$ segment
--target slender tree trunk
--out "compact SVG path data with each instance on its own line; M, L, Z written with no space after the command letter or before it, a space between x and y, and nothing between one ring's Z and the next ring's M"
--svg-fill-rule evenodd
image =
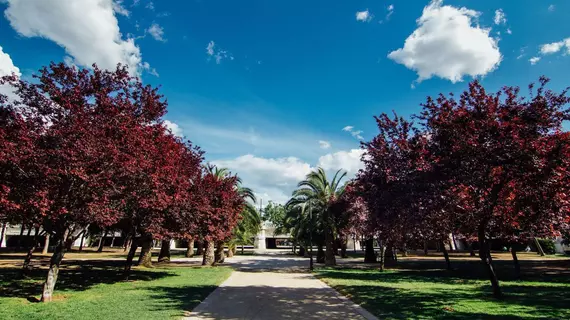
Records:
M19 251L21 249L23 237L24 232L25 228L25 224L23 223L22 223L19 236L17 243L16 250Z
M185 256L189 258L193 257L194 255L194 239L190 239L192 240L188 240L188 242L186 254Z
M296 247L297 249L296 244L297 243L293 243L292 251L295 256L296 252Z
M334 249L334 236L331 229L328 229L325 233L325 245L326 249L325 256L325 265L328 266L332 266L336 265L336 261Z
M170 249L171 239L166 238L168 239L163 239L161 242L161 249L159 254L158 261L159 263L164 262L168 263L169 261L170 263L171 255Z
M85 233L87 232L82 232L81 237L79 249L79 252L82 252L83 247L84 243Z
M515 274L517 279L520 279L521 275L521 270L517 255L517 254L514 244L511 248L511 252L515 269Z
M44 255L48 254L50 239L50 234L48 233L46 233L44 243L42 254L43 255Z
M212 241L205 241L204 246L205 248L203 254L203 260L202 265L212 266L215 262L215 243Z
M57 238L55 249L50 261L50 264L46 280L43 285L42 291L41 302L52 302L53 294L57 280L59 272L60 264L64 257L67 244L66 242L71 242L68 238L69 234L69 230L64 230L66 231Z
M408 253L406 243L404 243L402 247L402 255L403 257L407 257L408 255Z
M129 249L132 244L132 236L128 235L125 239L125 241L123 245L123 252L125 252Z
M223 241L219 241L216 243L215 258L215 263L223 263L225 260L224 247L224 243Z
M22 270L22 274L23 276L27 276L31 270L31 260L33 256L34 251L37 249L38 243L38 238L39 228L37 227L36 226L33 242L28 248L28 249L23 265Z
M386 246L383 244L381 244L380 247L380 269L379 269L382 273L385 269L385 262Z
M393 260L396 264L398 261L397 250L399 250L395 247L392 247L392 248L391 252L392 251Z
M424 255L427 256L429 255L428 245L428 241L424 241Z
M244 255L244 249L245 245L241 245L241 254Z
M6 245L2 242L4 242L4 238L7 226L7 223L3 223L2 225L0 237L0 248L4 245Z
M141 252L139 257L138 264L148 268L152 268L152 254L153 240L151 235L145 235L147 236L143 236L143 237L141 245Z
M537 251L540 256L545 256L545 253L540 243L537 238L534 238L535 244L537 247Z
M107 232L109 231L105 230L104 234L102 236L99 241L97 252L99 252L99 253L103 251L104 242L104 238L107 236Z
M123 273L125 282L129 279L130 273L132 266L135 254L138 247L138 240L132 238L135 238L133 237L129 240L131 243L127 257L127 258Z
M480 248L479 253L480 258L484 265L488 273L491 283L493 291L494 298L501 298L502 294L497 276L494 270L490 254L489 245L485 235L485 228L480 227L478 232L479 244Z
M375 253L374 250L374 238L370 238L365 240L365 251L364 262L367 263L373 263L377 262L377 258Z
M204 241L202 240L198 240L197 245L196 255L201 256L204 254Z
M298 252L298 256L305 256L306 251L304 246L300 246Z
M324 263L325 261L325 253L323 250L323 244L321 243L320 242L317 246L317 260L316 258L317 263Z
M347 255L347 241L348 240L344 239L341 244L341 258L345 258L349 257Z
M112 231L113 237L112 235L112 240L110 246L112 248L114 247L114 243L116 238L116 234L115 236L116 231L114 231L116 230Z
M451 266L449 255L446 247L443 241L440 241L440 245L442 249L444 257L446 262L447 270L451 270L452 269Z

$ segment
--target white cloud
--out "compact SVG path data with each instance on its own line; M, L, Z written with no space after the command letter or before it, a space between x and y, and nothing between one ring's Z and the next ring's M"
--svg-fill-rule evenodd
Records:
M139 70L142 63L141 53L139 47L135 45L134 39L123 39L114 10L114 2L110 0L7 0L8 4L5 14L11 25L20 35L27 37L42 37L53 41L64 48L68 54L74 58L74 63L84 66L90 66L96 62L100 68L114 69L117 63L121 63L130 67L131 73L136 74Z
M155 23L153 23L146 31L156 40L158 41L165 42L166 40L164 37L164 30L159 24Z
M530 65L534 65L540 61L542 59L539 57L533 57L529 59L529 62L532 64Z
M128 17L130 16L130 12L125 8L123 6L123 0L116 0L112 2L113 8L113 10L118 14Z
M345 126L342 130L350 133L353 137L357 139L361 140L365 139L361 136L361 133L364 131L358 130L354 130L354 127L352 126Z
M388 21L393 13L394 11L394 5L392 4L388 6L387 9L388 12L385 19Z
M502 9L499 9L495 11L494 22L497 25L502 25L506 24L507 21L506 16Z
M570 54L570 38L567 38L561 41L542 45L540 48L540 53L544 55L556 53L559 52L564 46L568 50L568 54Z
M347 171L349 177L353 177L359 170L364 168L364 164L361 160L361 158L364 153L364 149L353 149L349 151L341 151L330 154L325 155L319 158L318 166L328 171L336 171L340 169Z
M550 6L549 4L548 11L552 12L555 11L555 7L556 9L555 5L551 4Z
M510 35L511 33L512 35L512 30L509 28L508 27L506 32L508 32L506 33Z
M209 57L208 59L214 58L216 62L216 64L220 64L223 59L229 59L233 61L234 59L233 55L227 51L226 50L218 49L214 41L210 41L207 46L206 48L206 52Z
M367 8L365 11L362 11L356 12L356 19L357 21L368 22L372 20L373 16L369 11Z
M154 4L151 0L145 7L146 8L153 11L155 10Z
M17 66L15 66L11 58L8 54L4 52L2 47L0 45L0 77L14 74L18 77L22 76L20 70ZM17 98L14 93L11 85L0 85L0 94L4 94L11 100Z
M182 128L177 124L168 120L164 120L163 122L166 129L170 131L173 135L180 137L182 137L184 136Z
M327 141L321 140L319 140L319 145L321 149L329 149L331 147L331 143Z
M418 82L431 78L435 76L455 82L462 81L463 76L468 75L473 77L485 75L498 67L502 59L498 46L498 41L490 36L490 29L485 29L474 23L481 13L463 7L459 8L447 5L443 6L443 0L434 0L424 8L422 16L417 20L418 27L405 41L404 47L390 53L388 57L398 63L402 64L418 73Z
M138 6L140 2L140 0L133 0L132 6Z

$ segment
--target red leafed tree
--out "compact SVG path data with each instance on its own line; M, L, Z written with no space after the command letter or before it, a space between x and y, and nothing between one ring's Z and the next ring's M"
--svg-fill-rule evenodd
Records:
M233 176L220 177L204 169L203 176L195 186L194 196L200 198L199 202L204 204L197 210L196 223L196 235L203 239L206 245L203 258L203 265L213 265L215 261L214 253L214 249L217 242L228 240L232 236L232 231L239 221L244 204L244 200L240 195L236 187L237 177Z
M17 90L17 99L13 101L1 100L2 115L8 112L16 121L2 123L2 130L13 130L21 122L25 122L27 133L22 136L32 141L13 140L9 147L30 146L34 153L34 165L22 166L15 162L1 160L3 165L8 162L19 170L22 177L34 177L34 179L7 179L16 183L3 188L3 199L10 198L16 204L11 206L17 209L7 212L15 221L23 222L18 216L24 209L27 215L31 215L55 241L55 248L42 294L42 301L50 301L57 279L60 264L64 256L66 246L92 223L104 227L114 224L119 220L127 204L123 200L124 185L118 182L126 180L141 160L132 149L146 147L147 141L140 141L139 145L132 143L134 135L160 127L160 117L164 115L166 104L156 90L131 77L126 69L120 66L114 71L103 71L94 66L92 71L69 67L63 64L52 64L47 68L42 69L34 82L6 78ZM14 161L29 161L24 153ZM17 151L11 150L8 154L17 154Z
M477 234L480 247L480 257L489 274L495 297L501 296L500 286L493 268L489 245L491 238L526 237L554 235L566 226L564 222L569 213L569 134L562 131L562 122L569 119L567 105L570 101L565 92L555 93L546 89L547 80L541 77L539 89L535 90L530 85L530 98L520 97L518 88L506 87L495 94L487 93L478 81L473 81L457 101L453 96L440 95L436 100L428 98L421 115L430 141L430 160L440 184L438 190L448 200L445 220L457 222L459 231L465 234Z

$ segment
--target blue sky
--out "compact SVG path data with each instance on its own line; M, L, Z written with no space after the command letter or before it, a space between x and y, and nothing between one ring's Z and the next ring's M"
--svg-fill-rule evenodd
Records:
M63 61L80 66L87 66L94 62L109 68L119 62L125 63L147 83L160 86L169 103L168 119L175 131L201 146L207 153L207 160L234 170L265 200L285 201L296 182L317 164L329 170L344 168L352 175L360 166L359 138L369 139L377 132L372 116L393 110L405 116L418 112L426 96L463 90L470 79L479 78L491 91L505 85L526 85L544 74L551 78L553 88L560 89L570 84L567 71L570 65L570 1L560 0L479 1L474 0L434 1L422 0L316 1L256 1L204 0L200 1L98 0L0 0L0 8L4 13L0 21L0 74L15 71L25 78L50 61Z

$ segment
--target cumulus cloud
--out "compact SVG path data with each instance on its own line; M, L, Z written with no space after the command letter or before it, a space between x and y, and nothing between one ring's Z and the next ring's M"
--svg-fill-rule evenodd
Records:
M327 141L321 140L320 139L319 144L320 148L323 149L329 149L331 147L331 143Z
M0 45L0 77L14 74L19 77L21 76L20 69L16 66L14 64L9 54L5 53ZM15 98L12 87L9 85L0 85L0 94L4 94L10 98Z
M367 8L365 11L362 11L356 12L356 20L359 21L364 22L368 22L372 20L373 16L369 11Z
M130 12L124 7L123 6L123 1L121 0L114 0L112 4L113 6L113 10L118 14L128 17L130 16Z
M530 65L534 65L540 61L542 59L539 57L533 57L529 59L529 62L532 64Z
M443 4L443 0L434 0L425 7L422 15L417 21L418 28L405 40L404 47L389 53L389 58L417 72L418 76L418 82L431 78L435 76L455 82L461 81L466 74L473 77L483 76L496 69L499 65L502 59L497 40L490 36L490 29L481 28L476 22L481 13L464 7L459 8Z
M146 31L156 40L158 41L165 42L166 40L164 37L164 30L159 24L155 23L153 23Z
M115 13L118 5L112 0L7 0L8 5L5 14L11 25L20 35L27 37L42 37L55 42L64 48L68 54L74 58L74 63L83 66L90 66L94 63L98 64L101 68L114 69L118 62L128 66L131 72L135 74L142 70L142 58L140 50L132 38L124 39L120 31Z
M163 123L166 129L172 133L174 135L179 137L183 137L184 136L182 128L177 124L168 120L164 120Z
M208 59L212 59L213 58L216 62L216 64L221 64L222 60L227 59L234 60L234 59L233 55L226 50L220 49L217 47L214 41L210 41L207 46L206 48L206 52L209 57Z
M353 177L359 170L364 168L364 163L360 160L364 153L364 149L353 149L349 151L341 151L330 154L325 155L319 158L318 166L328 171L335 171L341 169L347 171L349 177Z
M506 24L507 21L506 16L502 9L499 9L495 11L494 22L497 25L502 25Z
M568 51L566 52L570 55L570 38L565 38L567 39L561 40L562 41L547 44L543 44L540 48L540 53L544 55L550 54L557 53L562 50L565 46Z

